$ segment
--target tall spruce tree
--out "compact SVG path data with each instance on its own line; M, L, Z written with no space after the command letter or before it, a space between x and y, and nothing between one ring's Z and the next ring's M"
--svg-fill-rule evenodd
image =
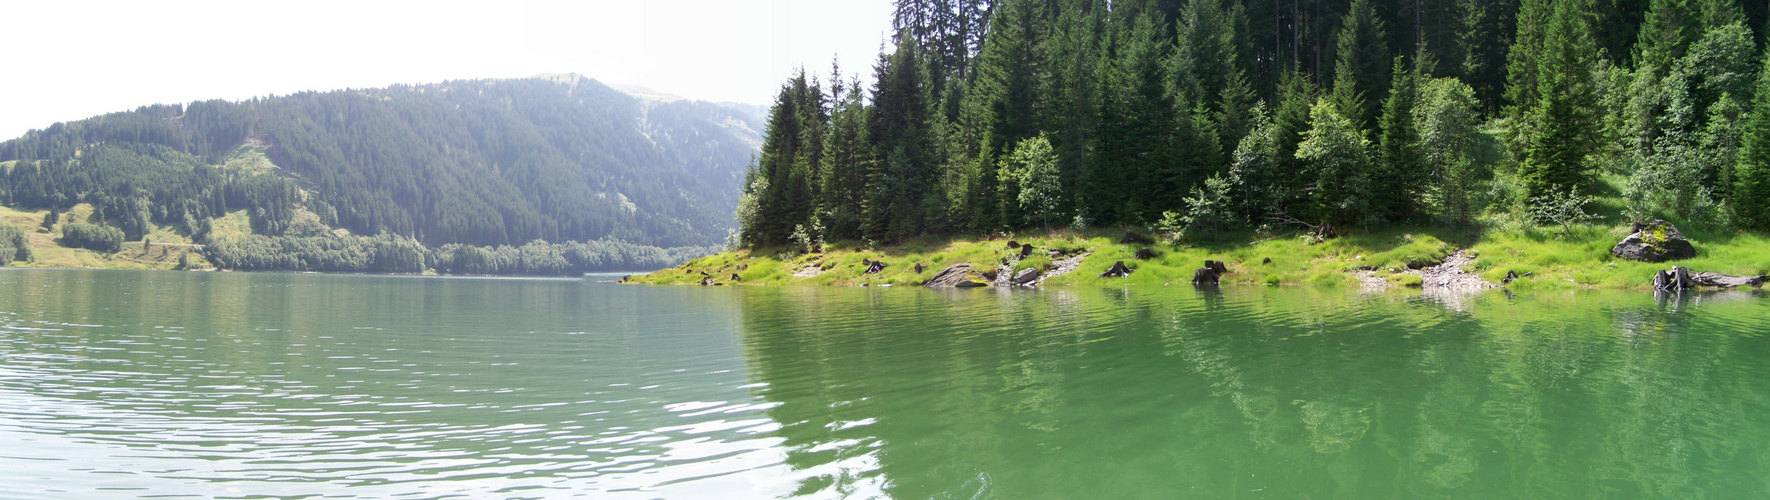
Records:
M1745 124L1734 175L1735 179L1731 194L1731 202L1741 226L1762 230L1770 230L1770 58L1765 58L1765 68L1761 72L1750 117Z
M1057 158L1062 185L1069 187L1067 195L1059 199L1059 210L1064 213L1075 212L1084 223L1095 217L1082 205L1083 191L1076 187L1081 186L1098 110L1099 75L1102 37L1106 28L1103 17L1105 6L1103 0L1062 0L1060 11L1050 26L1042 68L1049 92L1043 121Z
M801 72L781 88L770 111L765 141L751 175L755 208L752 223L744 225L742 239L751 245L770 246L785 245L797 227L808 225L813 217L817 197L814 191L817 167L822 155L825 114L821 89Z
M930 123L931 97L922 62L920 45L909 34L899 34L894 52L883 56L877 69L872 108L868 114L868 134L874 146L874 161L878 163L876 174L869 184L866 211L866 236L876 241L892 241L918 234L926 223L923 202L935 184L932 134Z
M1386 44L1386 32L1371 0L1354 0L1344 18L1338 38L1332 95L1337 107L1361 130L1373 130L1379 113L1380 105L1387 96L1389 77L1390 56Z
M1414 215L1424 190L1427 177L1418 149L1418 136L1413 115L1415 104L1417 100L1416 83L1418 77L1405 63L1403 57L1396 57L1393 63L1391 91L1384 103L1380 124L1379 146L1380 150L1380 169L1371 176L1375 182L1372 203L1382 217L1391 221L1401 221Z
M1538 96L1530 117L1534 119L1525 160L1519 171L1531 198L1536 199L1572 189L1584 191L1591 188L1594 181L1587 155L1595 148L1599 124L1594 112L1596 97L1592 82L1596 51L1578 0L1558 0L1543 29L1543 50L1536 63Z

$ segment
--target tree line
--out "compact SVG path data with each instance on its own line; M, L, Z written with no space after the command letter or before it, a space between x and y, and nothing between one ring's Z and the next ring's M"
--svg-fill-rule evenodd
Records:
M879 56L868 85L834 67L824 80L800 70L781 87L768 114L763 149L746 176L738 210L741 245L811 247L824 240L893 241L924 234L980 233L1053 226L1146 225L1189 238L1264 226L1344 228L1397 224L1470 225L1495 216L1539 221L1590 208L1593 196L1611 194L1624 199L1626 219L1665 217L1716 227L1770 229L1770 73L1762 70L1766 6L1730 0L1335 0L1293 3L1234 0L1005 0L994 2L898 0L893 45Z
M415 273L433 271L443 274L492 275L576 276L591 272L651 270L672 266L713 251L706 247L681 247L666 249L611 240L553 243L538 240L519 246L504 245L492 247L452 244L430 248L413 239L384 233L376 236L275 236L251 235L218 237L203 248L202 254L219 268L247 271L304 271L370 273Z

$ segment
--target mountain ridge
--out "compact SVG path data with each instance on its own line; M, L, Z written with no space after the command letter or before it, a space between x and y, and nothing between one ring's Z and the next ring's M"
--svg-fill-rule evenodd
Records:
M298 213L313 213L326 230L410 238L426 245L518 246L534 241L615 241L662 248L721 244L736 224L732 216L743 175L760 142L763 129L754 111L691 100L654 101L628 95L589 78L487 79L302 93L241 100L150 106L52 125L0 143L0 192L6 205L64 210L78 203L93 203L97 221L119 226L134 240L158 226L182 226L195 242L205 238L204 221L247 209L255 235L286 236ZM221 168L240 147L257 147L274 171Z

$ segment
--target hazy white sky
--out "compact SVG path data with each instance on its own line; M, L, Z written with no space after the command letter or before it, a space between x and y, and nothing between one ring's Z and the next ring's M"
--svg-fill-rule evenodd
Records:
M542 73L578 72L611 84L629 83L695 99L767 104L782 81L801 64L819 76L828 75L831 59L839 56L845 73L868 75L890 24L890 0L545 0L493 2L443 1L133 1L129 2L0 0L5 56L0 58L0 141L19 136L27 130L145 105L219 98L237 100L262 95L460 79L524 77Z

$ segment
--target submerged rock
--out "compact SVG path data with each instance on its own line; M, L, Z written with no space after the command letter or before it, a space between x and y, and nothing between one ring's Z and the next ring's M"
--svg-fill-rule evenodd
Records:
M1662 220L1656 220L1647 224L1637 224L1631 234L1612 248L1611 253L1620 258L1645 262L1658 262L1694 258L1698 253L1692 244L1672 225Z

